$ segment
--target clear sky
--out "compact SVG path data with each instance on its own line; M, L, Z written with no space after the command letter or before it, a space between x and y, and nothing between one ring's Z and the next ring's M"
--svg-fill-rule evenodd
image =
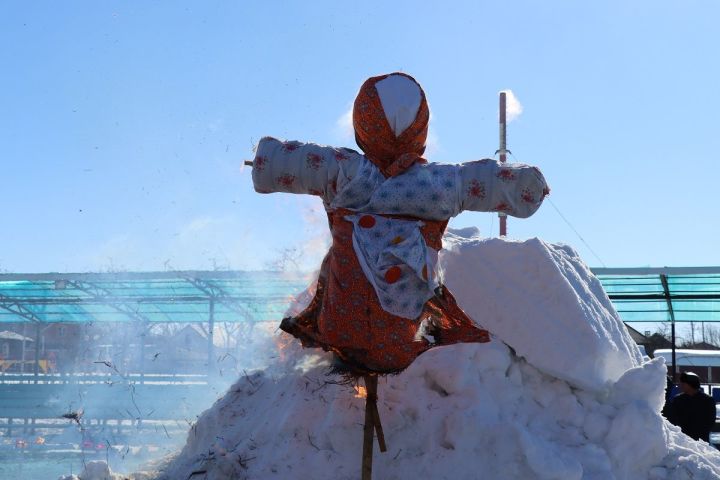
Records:
M2 216L0 231L0 271L19 272L196 269L259 269L276 259L284 248L305 252L305 268L318 264L326 230L319 198L253 193L249 170L240 167L262 135L356 147L343 120L363 79L399 69L416 77L426 91L432 112L429 160L453 163L492 156L497 148L497 92L511 88L524 110L508 127L512 160L539 165L552 187L551 199L529 220L508 220L510 238L535 237L573 245L589 265L618 267L720 265L719 233L720 169L719 95L720 2L651 0L587 2L525 0L444 2L390 1L339 2L335 1L73 1L1 2L0 11L0 148ZM463 213L450 223L457 228L476 224L485 235L497 235L497 217L487 213Z

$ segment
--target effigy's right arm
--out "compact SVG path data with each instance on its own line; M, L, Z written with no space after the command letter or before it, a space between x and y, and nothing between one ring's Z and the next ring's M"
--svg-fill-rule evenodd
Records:
M262 193L280 192L317 195L328 201L334 195L335 185L339 170L338 163L344 155L343 150L311 143L305 143L294 141L283 141L270 137L263 137L258 144L255 157L252 163L252 175L255 191Z

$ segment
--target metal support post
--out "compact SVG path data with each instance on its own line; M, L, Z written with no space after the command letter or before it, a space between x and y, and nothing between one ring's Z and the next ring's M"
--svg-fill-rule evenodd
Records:
M36 325L36 336L35 347L34 370L34 375L35 379L34 382L38 384L39 368L40 351L41 337L41 326L39 322Z
M675 321L675 317L667 279L667 275L661 273L660 277L668 310L670 316L671 324L672 359L672 363L673 367L672 374L673 383L677 383L676 341Z
M500 92L499 109L499 160L501 165L506 163L506 156L507 152L506 145L506 92ZM505 212L498 212L500 230L499 235L504 238L507 234L507 216Z
M209 305L208 335L208 374L212 373L212 369L213 361L215 355L214 350L214 318L215 302L214 298L210 298Z

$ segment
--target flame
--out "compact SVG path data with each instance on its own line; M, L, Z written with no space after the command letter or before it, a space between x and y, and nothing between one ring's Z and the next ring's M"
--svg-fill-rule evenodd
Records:
M356 390L355 398L366 398L367 396L367 391L366 387L358 385L356 385L355 387L354 385L355 392Z
M283 361L286 359L288 347L292 344L295 339L290 335L283 334L282 333L274 336L274 342L278 352L280 360Z
M297 295L287 295L283 301L290 306L284 316L295 316L301 313L310 303L315 296L317 285L317 275L313 274L315 277L307 288L302 292ZM279 334L274 336L274 342L281 361L285 360L288 354L288 349L296 340L290 335Z

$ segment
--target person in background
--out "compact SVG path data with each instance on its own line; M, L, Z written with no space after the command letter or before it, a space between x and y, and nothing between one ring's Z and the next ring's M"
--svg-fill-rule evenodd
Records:
M714 426L716 418L716 405L714 399L705 393L701 388L700 378L694 372L685 372L680 375L680 388L682 392L671 400L667 409L667 418L673 424L680 427L683 433L696 440L703 440L709 443L710 433Z
M674 393L675 387L672 377L669 375L666 376L665 401L661 413L667 419L670 404L674 396L675 392Z

